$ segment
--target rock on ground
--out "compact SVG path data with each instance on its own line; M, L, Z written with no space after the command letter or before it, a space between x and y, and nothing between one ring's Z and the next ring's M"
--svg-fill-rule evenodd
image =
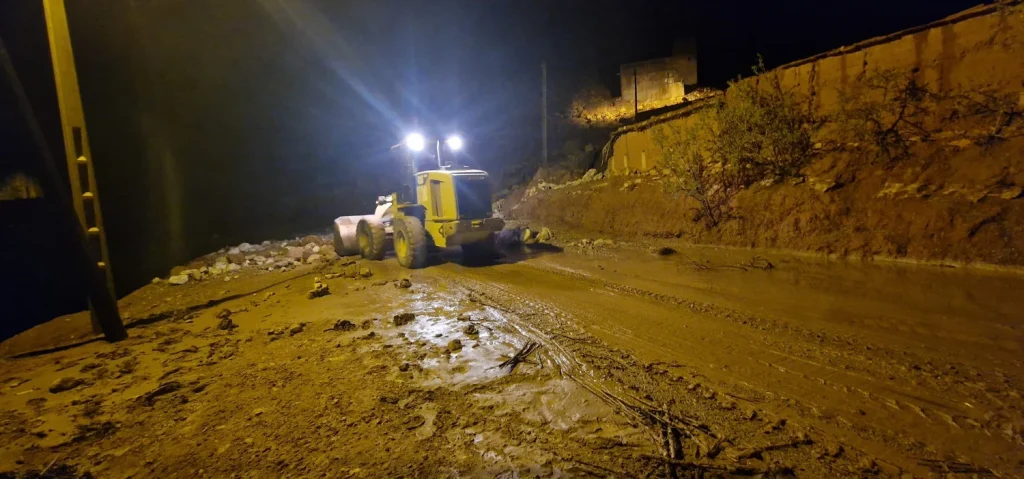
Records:
M64 377L54 382L49 388L49 391L55 394L73 389L85 384L85 379L74 377Z
M175 285L182 285L188 283L190 276L186 274L180 274L171 276L168 280L168 283Z
M463 347L462 342L458 339L454 339L449 342L447 346L447 350L454 353L460 351Z
M415 314L411 313L401 313L394 316L393 319L395 326L403 326L411 322L415 319Z
M313 288L307 293L307 298L312 299L328 295L330 292L329 288L324 282L323 284L318 276L314 280Z

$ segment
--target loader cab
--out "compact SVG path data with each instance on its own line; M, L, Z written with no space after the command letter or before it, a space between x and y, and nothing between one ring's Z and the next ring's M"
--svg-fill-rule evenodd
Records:
M491 217L491 202L490 187L487 173L481 170L428 170L416 174L416 202L425 207L425 221L450 221L483 219Z
M416 174L416 205L421 211L425 231L434 246L443 247L469 245L485 245L491 242L493 233L502 229L504 222L498 218L492 218L490 188L487 173L481 170L469 169L448 170L449 169L423 171Z

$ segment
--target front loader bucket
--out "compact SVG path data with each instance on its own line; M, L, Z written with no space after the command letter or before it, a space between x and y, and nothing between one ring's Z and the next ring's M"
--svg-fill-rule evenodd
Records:
M359 254L359 248L357 238L357 226L359 221L364 218L377 218L373 215L354 215L335 218L333 230L335 251L340 256L349 256Z

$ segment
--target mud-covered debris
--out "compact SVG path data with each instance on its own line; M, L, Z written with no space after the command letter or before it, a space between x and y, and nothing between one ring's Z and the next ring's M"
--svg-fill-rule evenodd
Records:
M175 392L182 388L182 384L177 381L169 381L158 386L157 388L141 397L143 404L151 406L156 398L165 395Z
M364 278L368 278L373 276L373 272L370 268L366 266L362 266L359 270L359 276L363 277Z
M168 283L174 285L182 285L188 283L190 279L190 276L185 274L181 274L177 275L169 276Z
M291 326L288 330L289 336L293 336L299 333L303 332L306 324L305 322L301 322Z
M357 326L353 322L349 320L337 320L333 326L329 330L346 332L355 330Z
M652 253L658 256L670 256L676 254L677 252L676 250L670 247L660 247L652 249Z
M125 359L120 363L118 365L118 371L119 375L128 375L134 373L139 366L140 362L136 357L130 357Z
M844 447L840 444L836 443L828 446L825 452L828 456L833 457L839 457L844 451Z
M400 366L399 364L398 370L401 372L405 372L409 370L410 368L410 363L408 362L403 362Z
M470 315L466 313L462 313L457 316L457 320L460 321L468 321L472 320Z
M514 370L520 363L525 362L527 357L539 347L539 343L533 342L528 342L510 358L497 366L498 369L509 368L509 373L513 372Z
M719 403L719 407L722 409L727 410L731 410L736 409L737 405L738 404L734 401L730 400L721 400Z
M362 322L360 326L362 330L367 330L373 328L373 323L377 320L375 319L367 319Z
M395 326L403 326L415 320L415 313L401 313L393 316L393 322Z
M220 321L218 325L218 330L229 331L238 327L238 325L229 317L223 317Z
M404 289L411 288L412 284L411 280L407 278L402 278L402 279L395 283L395 287Z
M463 347L462 342L458 339L452 339L447 345L447 351L454 353L460 351Z
M215 317L219 319L229 318L232 314L232 313L229 309L225 308L218 312Z
M877 465L874 460L866 457L860 461L857 466L857 469L863 472L867 473L875 471L877 469Z
M768 271L774 269L774 265L769 261L765 258L760 256L753 256L749 262L741 264L741 266Z
M747 448L735 452L733 455L734 460L741 461L747 459L762 459L762 455L763 451L760 449L751 448Z
M367 334L363 336L359 337L359 339L364 340L370 340L376 338L377 336L375 332L372 331Z
M54 394L74 389L86 383L85 379L74 377L63 377L54 382L49 388L49 392L54 393Z
M748 420L753 420L757 418L758 414L756 409L750 408L751 409L747 409L744 413L744 417Z
M552 231L545 226L537 235L537 242L548 242L554 239L554 235Z
M463 333L471 337L476 337L479 335L479 331L476 326L476 325L472 323L468 325L463 329Z
M101 367L104 364L97 362L89 362L85 364L79 369L79 372L87 372Z
M766 434L785 428L787 422L785 418L780 418L771 424L767 426L763 432Z
M272 291L269 291L265 293L263 299L264 302L268 300L273 296L276 294L276 293Z
M54 462L41 471L37 469L31 469L19 473L11 472L0 472L0 478L5 479L93 479L94 476L89 472L79 473L76 465L60 462Z
M535 233L529 228L524 228L521 233L521 237L520 241L524 244L533 244L537 242L537 237Z
M320 277L315 277L314 280L313 287L307 294L307 299L312 299L328 295L330 292L329 287L325 283L321 282Z
M404 423L404 427L408 430L417 429L425 423L425 418L421 415L415 414L410 416L406 419Z
M276 328L269 330L268 329L267 335L272 337L272 340L277 338L284 334L287 330L287 328L283 327L279 327L281 328Z

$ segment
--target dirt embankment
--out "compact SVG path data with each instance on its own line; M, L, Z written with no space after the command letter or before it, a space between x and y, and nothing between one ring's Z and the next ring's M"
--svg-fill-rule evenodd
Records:
M680 115L656 117L615 132L604 150L602 173L554 187L536 180L498 203L507 217L561 229L618 238L678 238L694 243L807 251L846 257L871 257L1024 266L1024 136L1021 47L1024 43L1024 7L1018 2L975 8L932 24L882 37L772 70L733 84L723 98Z
M696 202L672 190L666 176L656 170L647 175L615 177L555 190L542 191L527 198L523 190L505 200L506 216L556 228L621 238L679 238L695 243L796 250L854 257L883 257L1024 266L1024 168L1024 138L1015 138L989 146L936 141L914 145L912 157L892 166L865 163L848 153L825 155L806 169L804 178L789 179L774 185L755 184L732 197L727 218L715 228L700 221Z

